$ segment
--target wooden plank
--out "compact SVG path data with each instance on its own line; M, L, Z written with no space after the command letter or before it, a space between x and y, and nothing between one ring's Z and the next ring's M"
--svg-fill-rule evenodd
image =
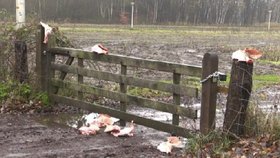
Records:
M218 91L217 82L213 82L212 78L209 79L202 83L202 93L201 108L200 129L201 133L206 134L210 132L211 130L215 129L216 108L217 93ZM203 61L203 65L202 80L203 80L215 72L218 71L218 56L213 54L206 53L204 56Z
M90 59L92 60L105 62L117 64L122 64L128 66L155 70L176 73L190 76L199 77L201 76L202 69L200 66L181 64L173 63L171 62L154 60L137 58L135 57L130 57L116 54L102 55L92 52L90 52L78 49L57 47L51 49L52 53L79 58Z
M173 83L179 85L180 83L181 78L181 74L173 73ZM180 106L180 95L176 94L177 93L173 93L173 101L175 105ZM172 124L175 125L179 125L179 115L175 114L173 114L172 120Z
M69 57L66 62L65 65L71 65L73 63L74 59L73 57ZM61 72L61 74L59 78L62 80L64 80L67 74L66 72Z
M65 65L71 65L73 63L74 59L74 57L68 57L67 61L66 61ZM67 74L67 72L63 71L62 70L59 78L59 79L64 80ZM55 88L54 93L57 94L59 89L57 88Z
M54 79L53 78L52 83L52 84L61 88L66 88L84 92L85 93L90 93L94 94L108 98L118 101L121 101L126 102L131 104L135 104L138 106L155 109L160 111L167 112L174 114L178 114L178 115L187 117L192 119L196 119L197 117L197 110L194 110L190 108L187 108L168 103L158 102L151 100L135 96L123 94L124 93L115 92L87 85L83 84L78 84L60 80Z
M50 98L55 101L69 105L82 108L88 110L92 112L100 113L104 113L114 117L122 119L128 121L133 121L138 124L158 130L170 133L174 133L175 135L184 137L188 138L193 137L193 135L190 130L177 126L162 122L157 121L150 119L145 118L135 115L116 110L111 108L102 106L97 104L93 104L69 98L56 95L50 95Z
M78 65L81 69L82 68L84 67L83 63L83 59L79 58L78 59ZM83 75L78 74L78 82L79 84L83 84ZM78 92L78 96L79 100L82 100L83 98L83 92L79 91Z
M127 84L124 82L120 82L120 92L124 94L126 94L127 90ZM126 112L127 106L127 102L125 101L120 101L120 110L124 112ZM127 76L127 66L122 64L121 65L121 75L125 76L126 74ZM120 124L121 126L125 126L126 124L125 120L120 120Z
M182 85L178 85L151 80L144 79L127 76L105 72L98 71L85 69L73 66L69 66L61 64L51 64L51 68L68 73L78 74L89 77L95 77L93 78L109 81L120 83L125 83L128 85L136 86L146 88L172 93L189 96L192 97L197 97L198 95L198 88L184 86Z

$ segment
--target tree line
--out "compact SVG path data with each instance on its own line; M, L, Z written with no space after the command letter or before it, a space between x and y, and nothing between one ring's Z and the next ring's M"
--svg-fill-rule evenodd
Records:
M134 17L137 24L183 24L202 25L200 24L215 25L219 24L226 25L231 25L246 26L264 23L267 22L270 9L272 12L271 17L271 21L276 23L280 22L280 0L83 0L79 1L75 0L26 0L26 13L35 13L43 20L49 20L57 22L77 22L86 23L109 24L129 23L131 11L131 1L135 2L135 8ZM0 7L6 10L12 14L15 12L15 0L0 0Z

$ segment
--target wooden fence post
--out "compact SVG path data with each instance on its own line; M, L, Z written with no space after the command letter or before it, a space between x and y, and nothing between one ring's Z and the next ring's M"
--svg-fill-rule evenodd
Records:
M55 72L51 67L52 62L56 61L55 60L55 56L52 52L48 51L46 54L46 62L48 66L46 68L46 85L48 96L50 96L50 94L54 93L54 86L52 86L51 81L53 77L54 79L55 73ZM51 99L50 102L52 102Z
M215 125L216 105L217 95L218 89L217 82L213 82L212 78L210 78L204 82L202 82L202 95L201 105L200 126L200 131L202 134L206 134L210 132L211 130L215 129ZM214 54L205 53L203 60L202 73L202 80L206 79L207 77L217 71L218 71L218 56Z
M249 64L245 62L241 62L234 59L233 61L230 80L229 89L227 100L225 116L223 128L224 128L225 132L236 135L236 136L240 136L244 134L244 127L246 112L247 109L250 96L252 87L252 80L253 64Z
M48 65L47 57L47 53L48 49L54 47L56 44L55 38L51 33L48 38L48 43L43 43L45 35L45 33L44 26L43 28L40 24L38 27L36 46L37 44L36 57L36 69L38 80L39 86L39 90L44 91L48 91L48 67L50 67L50 65Z
M120 92L122 93L126 93L127 91L127 84L122 82L121 84L120 82ZM127 75L127 66L122 63L121 64L121 75ZM127 104L126 102L120 101L120 110L124 112L126 112ZM120 124L121 126L125 126L126 124L125 120L120 120Z
M82 68L84 67L83 60L82 58L78 58L78 65L81 69ZM83 76L82 75L78 75L78 82L79 84L83 84L84 80L83 82ZM80 92L79 90L78 95L78 99L81 100L83 99L83 92Z
M181 76L181 74L175 73L173 73L173 84L180 84ZM180 106L180 95L179 95L175 93L173 95L173 100L174 104ZM175 114L173 114L172 123L174 125L179 125L179 115Z
M15 44L15 76L14 76L16 81L19 81L21 83L26 82L28 78L28 70L27 53L27 47L26 42L22 41L16 41Z
M47 91L47 87L46 81L47 83L46 72L47 74L46 70L47 62L46 56L47 44L43 43L44 39L45 32L44 28L40 25L38 27L36 46L37 47L36 54L36 69L38 81L38 85L39 85L38 89L42 91Z
M55 47L56 43L54 35L50 34L48 38L47 50L46 50L44 59L46 63L46 66L42 67L45 69L41 71L43 71L46 72L44 81L43 85L46 89L45 90L48 94L50 101L51 104L55 104L54 103L51 99L50 94L53 94L55 90L55 88L51 83L52 80L55 76L55 71L52 69L51 64L55 62L55 54L49 51L49 48Z

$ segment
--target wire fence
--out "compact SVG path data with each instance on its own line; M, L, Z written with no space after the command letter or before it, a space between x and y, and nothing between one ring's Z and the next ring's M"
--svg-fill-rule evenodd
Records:
M279 126L280 124L278 120L280 116L280 112L279 108L280 104L280 95L279 91L280 87L279 85L265 87L257 89L254 88L253 74L253 64L249 64L244 62L233 61L231 76L229 84L229 90L228 94L218 94L218 99L216 119L216 123L217 127L224 128L226 133L232 134L236 136L247 135L253 135L262 134L268 132L275 133L275 131Z

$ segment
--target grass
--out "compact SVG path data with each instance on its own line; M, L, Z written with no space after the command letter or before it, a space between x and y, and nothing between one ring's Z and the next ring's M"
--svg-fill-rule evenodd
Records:
M188 142L186 146L186 153L193 155L203 155L207 154L215 157L219 157L224 151L228 150L231 145L234 142L231 140L225 135L220 131L212 131L206 135L202 135L200 134L195 136L195 137L188 139Z
M94 32L103 33L114 33L137 34L146 34L153 35L157 34L162 35L162 34L166 35L170 35L177 34L175 35L196 36L200 36L211 35L212 37L219 36L223 36L227 37L228 35L242 37L258 36L260 37L267 36L274 37L279 37L279 35L274 33L269 32L262 30L256 31L253 27L249 28L241 27L232 27L202 26L163 26L143 25L139 25L132 29L126 25L101 25L79 24L62 24L64 25L56 24L52 25L59 25L61 31L67 32L78 33L76 32L85 33L96 33Z
M268 74L264 75L253 75L253 90L256 90L264 87L267 86L278 84L280 84L280 76L275 74ZM222 85L229 85L230 79L230 74L227 74L227 80L225 82L221 82Z
M265 82L269 84L280 83L280 76L278 75L271 74L267 75L254 75L253 77L254 81L258 81Z
M251 103L248 110L247 111L247 115L245 124L246 128L246 134L249 136L259 136L265 134L269 134L276 140L280 139L280 114L276 112L269 112L269 113L261 111L256 104L257 103Z
M280 84L280 76L278 75L273 74L270 74L266 75L254 75L253 78L253 89L256 90L262 88L266 86L278 84Z
M259 63L266 64L270 64L278 66L280 66L280 61L264 60L260 60Z

